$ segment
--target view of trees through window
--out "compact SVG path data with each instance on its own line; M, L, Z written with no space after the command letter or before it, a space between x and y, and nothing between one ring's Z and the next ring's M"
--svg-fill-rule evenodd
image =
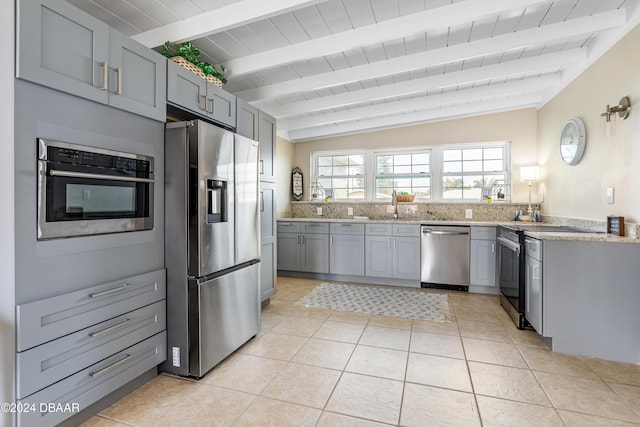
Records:
M418 153L388 154L376 154L375 188L375 199L390 199L394 189L400 193L415 194L416 200L428 200L431 196L431 152L422 152Z
M415 201L442 200L481 200L484 188L489 188L498 183L504 184L510 182L509 149L508 143L481 144L462 144L458 146L436 146L419 150L391 152L362 151L358 152L321 152L313 154L314 174L311 182L317 182L325 191L324 196L331 195L334 200L391 200L393 191L415 195Z
M487 147L483 148L453 149L443 149L443 199L480 200L482 193L482 188L491 186L497 182L505 182L507 173L506 168L505 156L503 147Z
M345 154L343 155L325 155L317 156L316 160L317 168L317 182L323 187L326 196L331 194L334 199L365 199L365 158L364 154Z

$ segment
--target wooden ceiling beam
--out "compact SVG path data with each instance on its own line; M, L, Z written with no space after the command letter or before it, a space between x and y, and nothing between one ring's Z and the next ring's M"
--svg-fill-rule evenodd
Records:
M278 130L289 131L296 129L302 129L330 124L385 116L436 108L449 104L464 104L492 98L514 96L520 94L541 93L549 87L560 85L560 76L555 74L525 79L503 83L499 83L434 95L424 96L407 100L397 101L351 109L294 118L286 118L278 121Z
M490 2L483 0L467 0L447 5L430 9L417 13L396 18L338 33L230 60L224 64L228 72L228 77L240 76L287 64L332 54L387 41L399 39L416 34L427 32L434 29L444 28L473 21L487 17L548 2L548 0L494 0Z
M373 100L413 94L435 89L474 82L505 78L516 75L537 72L553 72L569 64L583 62L586 58L586 48L567 50L544 55L473 68L392 84L292 103L269 109L268 112L279 119L288 116L296 116L303 112L321 111L328 109L357 104Z
M498 52L545 44L574 37L619 27L625 24L625 13L621 10L613 11L521 31L432 50L340 70L334 71L237 92L237 96L249 102L254 102L298 92L311 91L352 82L382 77L436 65L458 61L469 58L490 55Z
M150 48L162 45L167 40L177 43L196 39L261 20L266 19L312 5L327 0L280 0L276 1L254 0L245 0L228 5L188 18L143 32L132 37L135 40Z

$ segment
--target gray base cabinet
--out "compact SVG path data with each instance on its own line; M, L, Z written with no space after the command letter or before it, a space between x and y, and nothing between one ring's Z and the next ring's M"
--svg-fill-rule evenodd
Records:
M496 231L495 227L471 227L470 254L470 284L473 285L489 287L496 287L496 270L497 266L496 249Z
M414 280L420 279L420 226L416 225L392 224L366 224L366 251L365 274L370 277L391 278Z
M102 22L66 2L57 0L18 1L16 77L29 81L160 121L166 121L166 58L112 29Z
M525 266L525 318L538 333L542 335L544 334L542 319L543 301L543 289L542 276L543 272L542 255L542 241L531 238L526 238L525 243L526 247L525 251L526 255Z
M236 128L236 97L170 60L167 63L167 102L179 107L193 112L230 128Z
M330 263L329 272L335 274L363 276L365 272L365 247L364 224L338 223L331 223L330 228L331 235L329 259Z
M79 404L82 410L166 360L166 273L163 269L152 272L17 306L16 311L17 324L16 391L18 402L25 404L36 403L36 412L18 414L19 426L54 425L73 415L72 411L41 412L40 403Z
M278 270L297 271L319 273L329 273L329 229L328 224L318 223L298 223L290 222L288 223L278 222L277 247L277 262Z

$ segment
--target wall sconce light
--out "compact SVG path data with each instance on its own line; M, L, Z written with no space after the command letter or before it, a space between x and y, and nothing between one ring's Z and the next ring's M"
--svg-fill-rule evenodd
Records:
M631 110L631 105L629 97L625 97L621 98L618 105L613 106L607 105L606 111L600 115L605 117L607 123L611 121L611 115L615 115L617 113L620 118L624 120L629 116L630 108Z
M529 189L529 194L528 215L532 215L531 195L531 191L532 183L538 181L540 176L540 167L536 165L534 166L521 166L520 171L521 178L521 182L527 182Z

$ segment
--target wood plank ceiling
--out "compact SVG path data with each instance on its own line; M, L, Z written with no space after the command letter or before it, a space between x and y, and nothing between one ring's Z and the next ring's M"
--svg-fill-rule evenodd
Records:
M294 142L402 125L532 107L540 107L640 21L639 0L220 0L66 0L147 46L156 48L168 39L173 42L189 40L199 47L205 61L226 66L229 79L225 89L278 118L278 135Z

